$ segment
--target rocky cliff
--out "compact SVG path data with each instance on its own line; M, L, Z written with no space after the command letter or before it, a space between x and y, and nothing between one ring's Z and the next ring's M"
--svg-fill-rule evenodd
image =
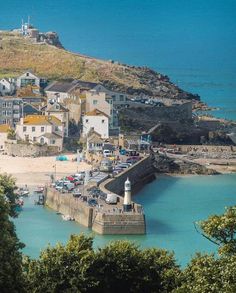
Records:
M49 33L45 34L44 42L37 43L33 43L28 39L23 37L19 33L0 31L0 77L7 77L16 76L29 69L33 70L38 75L52 79L66 79L71 78L104 83L108 88L130 94L140 95L141 94L156 97L164 97L182 99L194 99L199 100L199 96L184 91L170 81L168 77L149 68L145 67L139 67L131 66L112 61L101 60L79 54L72 53L63 49L59 39L56 33Z

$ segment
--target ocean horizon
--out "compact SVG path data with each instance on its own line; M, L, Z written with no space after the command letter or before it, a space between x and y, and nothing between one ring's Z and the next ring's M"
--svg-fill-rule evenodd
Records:
M182 0L158 1L128 0L124 1L104 0L97 1L89 0L78 0L40 1L12 0L10 4L6 1L1 4L0 29L10 30L20 26L22 17L26 20L30 15L31 23L42 31L56 31L59 35L63 46L70 51L108 60L110 59L133 65L150 67L157 71L168 75L174 83L178 84L183 89L200 95L202 100L212 107L221 108L211 113L218 117L236 120L236 40L235 36L236 28L236 2L231 0L186 1Z

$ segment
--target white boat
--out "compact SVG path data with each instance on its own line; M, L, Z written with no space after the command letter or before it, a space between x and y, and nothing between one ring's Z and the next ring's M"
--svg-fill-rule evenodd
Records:
M44 191L44 187L42 186L38 186L36 190L33 191L36 193L43 193Z
M28 196L30 192L29 191L27 188L19 188L16 193L17 193L18 196Z
M62 215L62 219L66 221L74 221L74 218L73 218L68 215Z

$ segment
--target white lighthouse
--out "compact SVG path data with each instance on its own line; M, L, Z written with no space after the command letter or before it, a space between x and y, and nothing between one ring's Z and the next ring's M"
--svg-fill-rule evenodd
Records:
M125 182L124 186L125 190L124 199L123 210L126 212L131 211L132 207L131 200L131 181L130 183L129 178L127 178L127 180Z

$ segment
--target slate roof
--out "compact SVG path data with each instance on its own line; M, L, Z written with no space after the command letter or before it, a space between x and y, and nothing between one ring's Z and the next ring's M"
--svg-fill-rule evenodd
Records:
M76 88L91 89L98 85L98 83L84 81L78 80L75 80L71 81L56 81L52 83L45 88L45 91L58 92L68 93L69 92Z

